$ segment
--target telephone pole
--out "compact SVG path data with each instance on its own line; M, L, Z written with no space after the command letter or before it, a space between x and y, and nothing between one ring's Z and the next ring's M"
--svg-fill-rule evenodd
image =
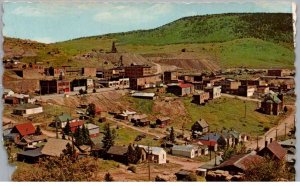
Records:
M285 140L286 138L286 133L287 127L287 123L285 123Z
M276 127L276 142L278 139L277 133L278 129Z

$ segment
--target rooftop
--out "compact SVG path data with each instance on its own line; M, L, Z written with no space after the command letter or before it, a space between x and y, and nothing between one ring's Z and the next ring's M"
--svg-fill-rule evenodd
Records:
M14 127L21 135L22 136L30 135L35 133L35 128L31 122L28 123L18 124Z
M43 107L39 105L29 104L21 104L23 105L19 105L13 109L16 110L24 110L36 108Z

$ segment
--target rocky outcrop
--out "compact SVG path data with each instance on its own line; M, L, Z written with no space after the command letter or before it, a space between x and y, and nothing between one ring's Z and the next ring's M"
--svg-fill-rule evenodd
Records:
M163 174L159 174L155 177L155 181L166 182L175 182L176 180L176 176L174 174L162 173Z
M242 181L243 179L243 175L245 174L239 173L235 175L230 175L228 171L217 170L215 171L209 171L206 176L206 181Z

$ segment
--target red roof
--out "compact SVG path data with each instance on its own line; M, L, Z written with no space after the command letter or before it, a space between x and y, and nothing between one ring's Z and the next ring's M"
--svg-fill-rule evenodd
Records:
M183 88L187 88L192 87L192 84L184 84L180 83L179 86L179 87Z
M15 126L15 129L19 132L21 136L25 136L30 135L35 133L35 128L32 123L22 123L24 124L19 124Z
M95 109L96 114L100 114L101 113L101 109L100 108L96 106Z
M284 158L287 152L286 151L277 141L274 141L271 143L266 147L264 148L266 148L270 151L271 151L273 155L277 157L277 158L281 160L282 159ZM263 148L262 151L264 150Z
M214 146L218 143L217 142L213 140L208 140L210 141L206 140L199 140L199 142L200 142L204 145L210 146Z
M82 120L77 120L79 121L70 122L70 127L72 132L75 132L76 128L83 125L84 123L84 121Z

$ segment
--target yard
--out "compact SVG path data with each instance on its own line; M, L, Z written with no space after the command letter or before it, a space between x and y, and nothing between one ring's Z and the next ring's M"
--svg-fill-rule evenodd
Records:
M255 111L257 107L257 103L249 101L245 102L241 100L233 98L225 98L221 98L209 101L209 103L204 106L200 106L191 103L191 98L184 98L183 101L189 114L191 120L192 122L186 127L190 128L193 123L201 118L205 119L208 123L211 131L219 131L223 128L232 128L238 131L247 133L252 136L257 135L261 135L265 133L268 129L276 125L281 117L277 116L272 116L263 114ZM246 115L244 114L246 109Z

